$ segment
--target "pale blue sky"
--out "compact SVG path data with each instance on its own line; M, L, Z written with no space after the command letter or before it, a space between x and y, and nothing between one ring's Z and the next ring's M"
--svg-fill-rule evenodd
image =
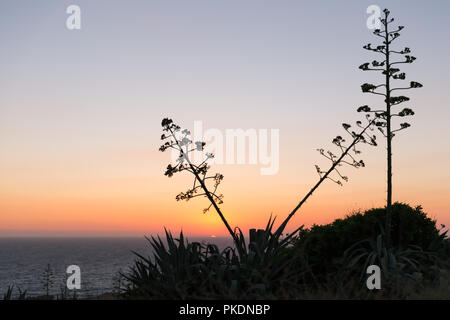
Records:
M370 5L388 6L398 23L406 26L397 45L410 47L418 62L403 68L410 80L422 82L425 88L409 93L416 116L410 121L414 126L396 140L395 165L399 169L413 158L432 171L411 169L409 179L423 185L434 182L447 186L450 176L447 163L450 156L449 103L450 1L340 1L186 0L182 1L48 0L1 0L0 9L0 175L18 167L31 167L35 164L62 166L71 158L88 162L111 151L121 153L158 150L161 118L168 116L189 127L197 120L203 120L206 127L227 128L279 128L281 141L281 174L287 174L284 168L311 167L317 157L313 149L326 145L340 131L340 123L358 119L357 106L376 101L361 93L360 84L371 81L375 76L357 69L361 63L374 60L375 56L361 48L365 43L378 41L366 27L366 8ZM81 7L82 30L72 32L66 28L66 7L74 3ZM380 175L384 175L384 149L368 154ZM151 158L148 162L159 176L166 163ZM439 189L443 196L447 189Z
M208 121L230 121L242 126L293 126L300 116L315 112L338 115L343 112L336 105L343 106L348 95L358 98L359 84L368 77L356 67L370 56L360 46L373 39L365 25L367 6L373 3L385 7L386 1L240 1L31 1L17 0L1 2L0 36L2 49L0 80L2 115L22 123L33 126L42 121L51 125L70 116L70 124L80 125L79 113L95 118L109 115L113 120L134 113L141 119L160 117L169 108L174 115L179 114L187 121L202 115ZM400 42L411 47L421 63L411 73L426 84L432 82L433 86L428 92L448 87L448 64L444 63L450 48L448 39L450 6L447 0L428 3L421 1L390 1L388 6L400 23L407 26ZM82 8L82 31L70 31L65 28L65 8L74 2ZM27 107L29 119L19 111ZM448 108L436 106L447 115ZM30 108L38 109L34 115Z

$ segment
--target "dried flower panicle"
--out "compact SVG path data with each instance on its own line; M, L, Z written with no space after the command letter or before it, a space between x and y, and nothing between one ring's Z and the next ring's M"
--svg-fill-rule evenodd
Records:
M192 162L190 156L193 152L203 152L205 147L206 143L202 141L197 141L193 142L191 139L191 133L188 129L181 130L180 126L174 124L172 120L168 118L164 118L161 124L165 133L161 135L161 140L165 141L158 150L163 152L170 148L176 150L179 154L175 164L168 165L164 174L170 178L176 173L184 171L191 172L194 176L194 180L192 186L187 190L178 194L175 199L178 201L188 201L193 198L203 196L212 198L210 205L202 211L205 213L212 207L214 201L217 205L223 203L223 194L217 194L217 190L223 178L223 174L208 175L208 171L210 167L207 162L210 159L214 158L214 154L210 153L205 153L204 159L199 165ZM212 185L211 189L206 187L210 180Z

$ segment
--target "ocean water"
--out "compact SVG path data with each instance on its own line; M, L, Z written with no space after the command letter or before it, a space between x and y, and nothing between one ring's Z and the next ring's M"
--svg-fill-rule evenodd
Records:
M141 238L0 238L0 295L4 295L9 285L14 285L17 295L18 289L26 290L29 296L45 295L43 283L43 273L49 263L54 277L50 293L54 295L60 294L61 288L65 286L66 268L70 265L78 265L81 270L81 289L76 291L79 297L86 297L99 295L103 293L112 291L115 285L114 279L119 271L127 271L137 257L131 251L135 251L145 256L152 256L151 246L144 237ZM189 238L189 241L209 242L218 245L221 249L233 243L229 238L221 238Z

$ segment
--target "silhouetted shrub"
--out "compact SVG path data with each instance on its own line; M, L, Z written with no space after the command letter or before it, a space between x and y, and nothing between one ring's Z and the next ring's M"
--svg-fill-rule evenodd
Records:
M378 236L383 233L384 222L386 217L386 208L375 208L362 213L356 213L348 216L344 219L338 219L328 225L315 225L308 229L301 230L296 240L293 250L301 251L308 261L314 275L318 276L337 271L345 250L360 241L371 239L375 241ZM392 246L396 248L407 248L411 246L417 246L426 251L443 252L443 239L439 235L439 231L436 226L436 221L429 218L422 210L420 206L414 208L406 204L395 203L392 208L392 223L391 232Z

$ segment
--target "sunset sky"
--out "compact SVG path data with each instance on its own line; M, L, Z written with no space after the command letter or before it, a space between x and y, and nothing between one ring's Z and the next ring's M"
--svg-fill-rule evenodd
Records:
M205 129L280 129L280 166L277 175L260 175L260 165L238 164L214 165L210 170L225 175L219 191L225 195L222 208L231 225L243 229L264 227L271 213L283 219L318 180L314 165L328 166L316 148L332 148L332 137L345 134L340 123L362 119L355 109L361 105L381 106L382 100L361 92L360 85L365 82L382 81L381 75L360 71L358 65L379 58L361 47L379 41L366 26L368 5L388 6L397 23L405 26L401 37L393 43L399 50L409 46L417 59L415 63L401 66L408 80L423 83L423 88L406 92L412 102L399 106L413 108L417 115L408 120L413 126L398 134L393 141L393 200L422 206L427 213L441 224L450 225L450 100L449 57L450 1L264 1L260 0L116 1L109 0L33 1L16 0L0 2L0 236L60 236L147 235L161 232L164 226L177 233L180 229L190 235L226 235L226 230L215 212L201 213L208 199L197 198L187 202L176 202L175 195L191 186L192 177L184 173L168 178L163 175L171 154L159 152L162 118L169 117L184 128L192 129L195 120L202 121ZM385 142L376 147L362 146L365 169L341 168L350 180L341 187L328 180L295 216L288 229L301 225L324 224L356 211L384 205L386 197L386 157ZM66 9L72 3L81 7L82 30L68 30Z

